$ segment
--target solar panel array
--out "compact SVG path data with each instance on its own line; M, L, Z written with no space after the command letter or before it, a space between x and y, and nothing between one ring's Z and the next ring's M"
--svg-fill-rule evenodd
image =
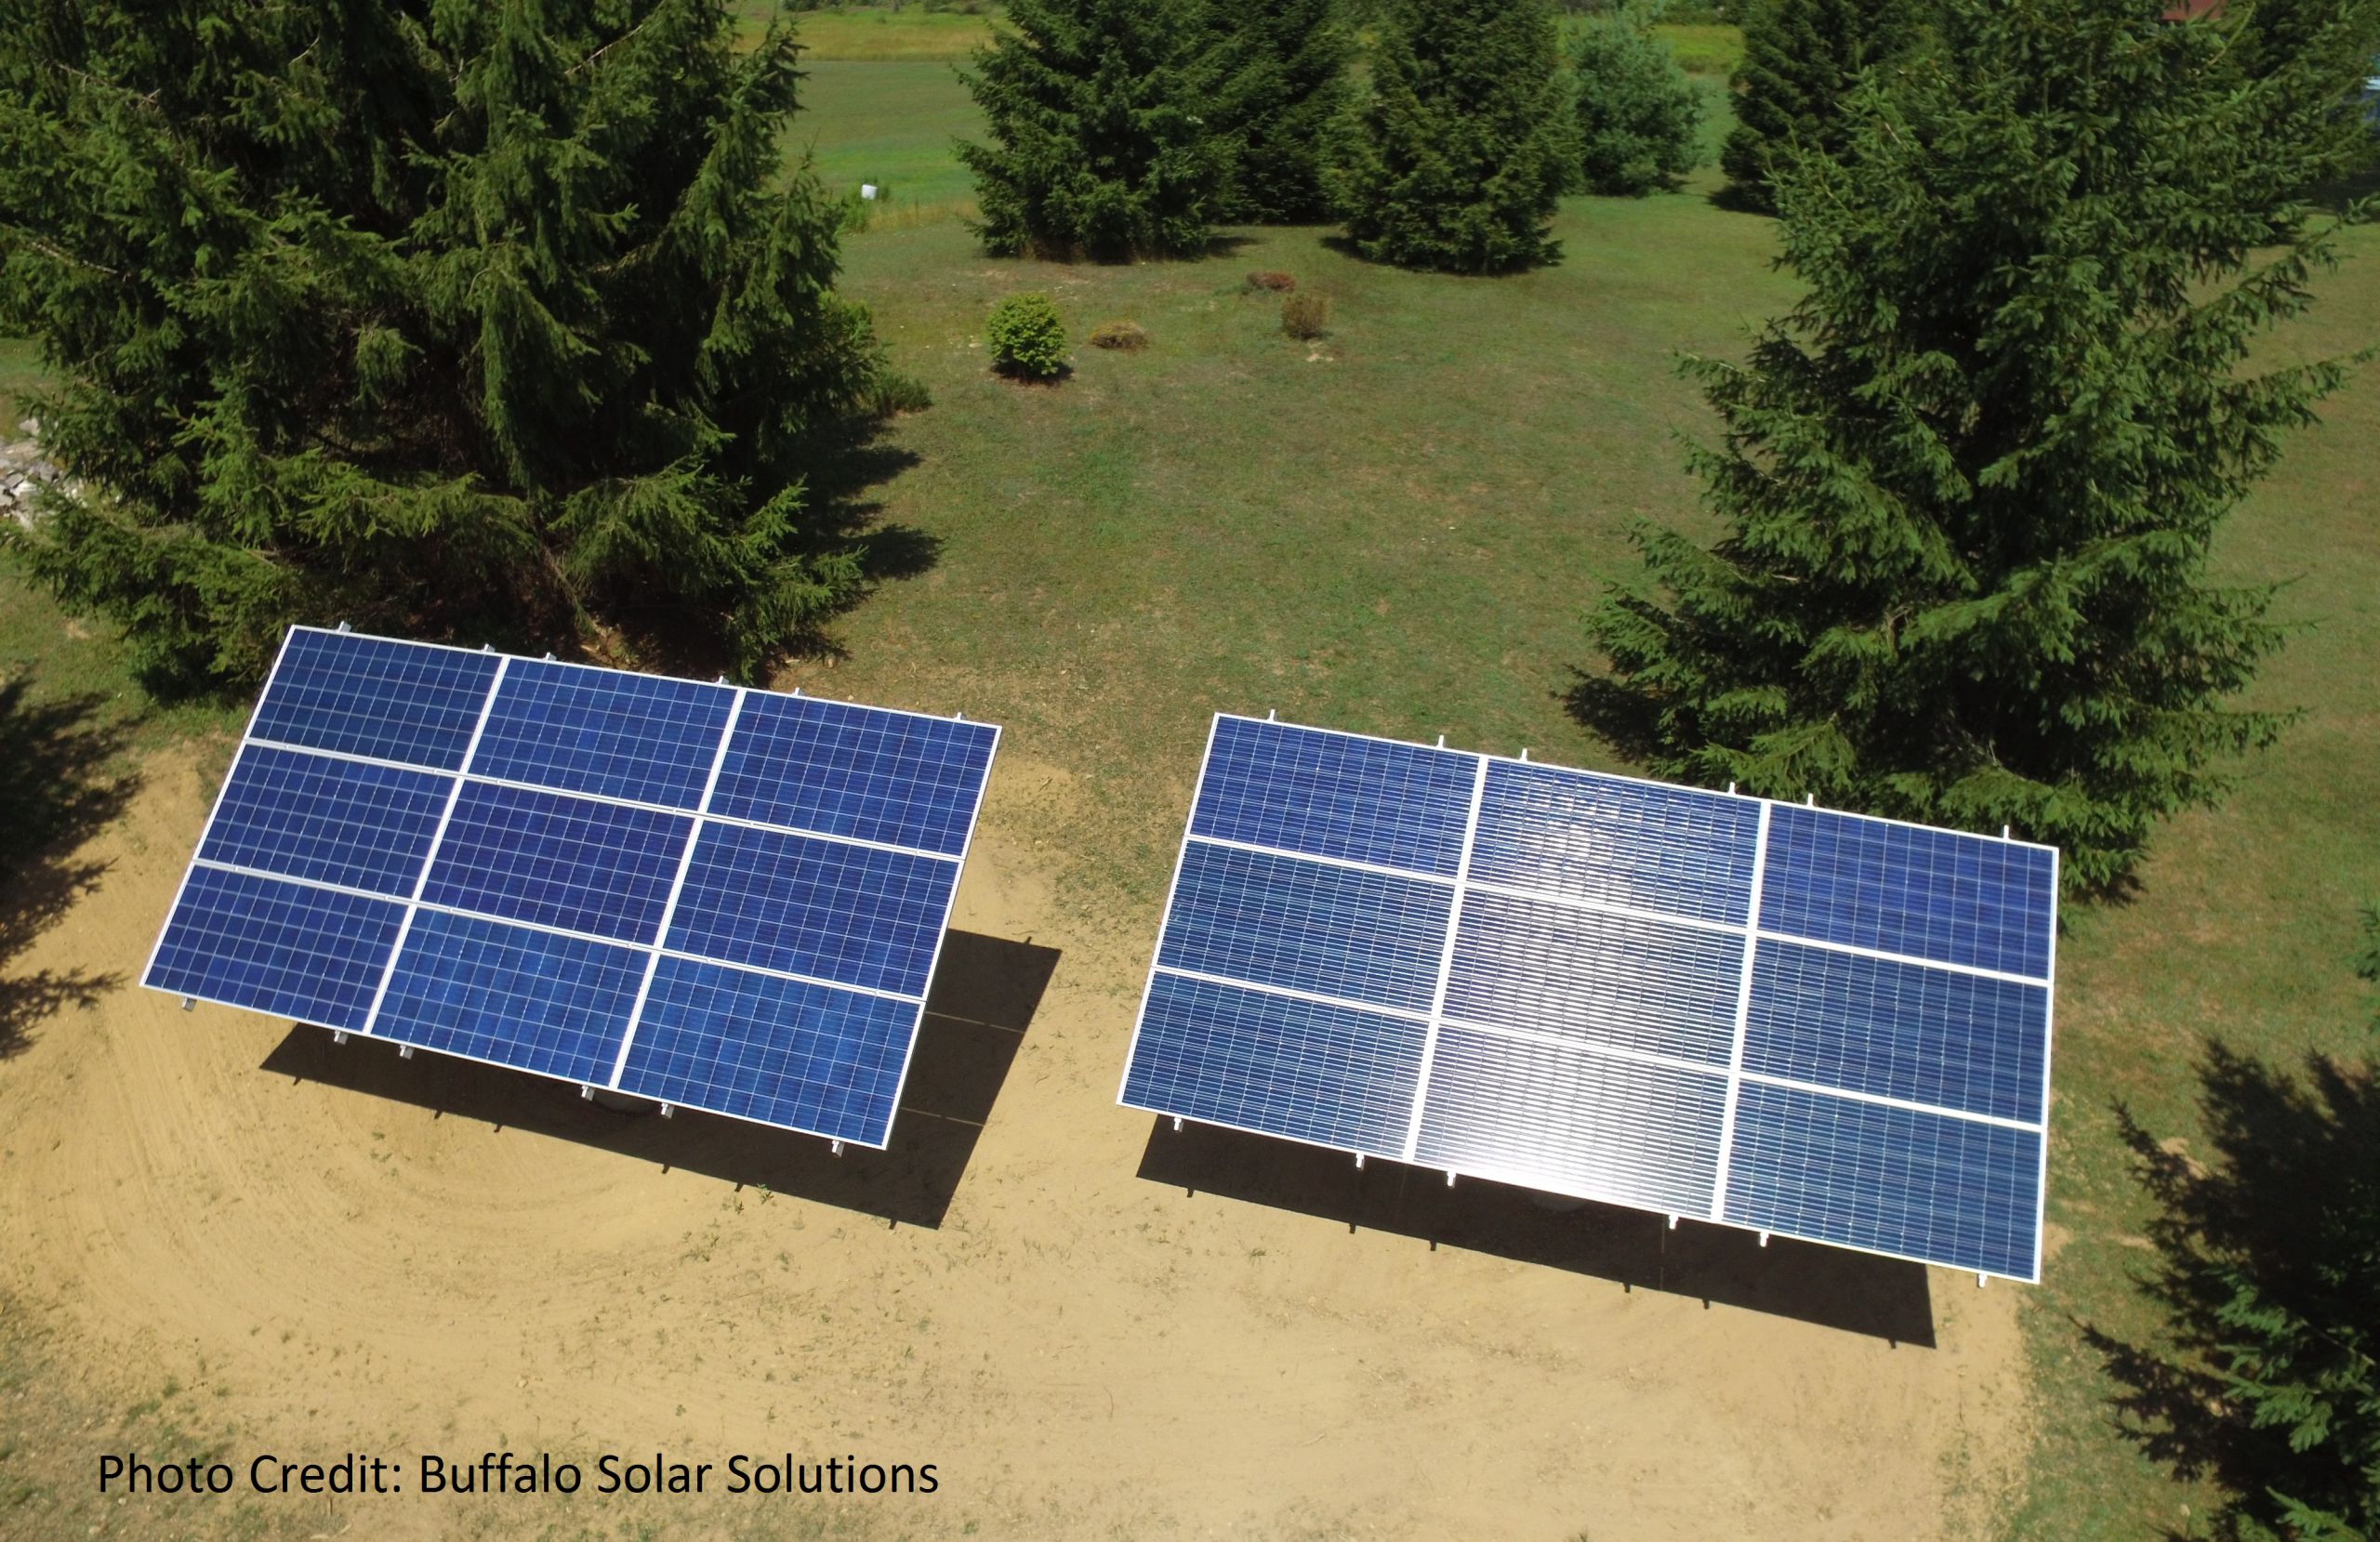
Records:
M993 725L313 628L289 633L143 979L153 988L859 1144L885 1145L998 738Z
M1216 721L1120 1097L1156 1113L1633 1206L2015 1278L2038 1279L2057 866L2054 849L1818 810L1224 715Z

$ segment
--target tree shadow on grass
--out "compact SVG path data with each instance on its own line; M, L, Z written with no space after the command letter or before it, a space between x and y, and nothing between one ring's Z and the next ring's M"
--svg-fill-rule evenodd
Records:
M1627 763L1637 766L1648 764L1659 747L1658 706L1649 694L1609 674L1593 674L1573 666L1571 686L1560 695L1562 705L1574 721L1604 740Z
M343 1046L320 1028L296 1025L262 1062L268 1072L431 1110L433 1117L454 1116L586 1145L671 1170L681 1169L766 1193L793 1195L916 1226L939 1227L1059 959L1059 949L956 930L947 933L886 1151L848 1146L839 1157L821 1138L681 1108L664 1119L649 1102L615 1110L552 1079L430 1051L404 1060L393 1044L351 1035Z
M2371 1484L2341 1441L2309 1453L2292 1452L2286 1427L2257 1428L2224 1370L2242 1333L2228 1317L2241 1278L2255 1281L2262 1306L2313 1324L2336 1324L2380 1298L2380 1288L2350 1267L2345 1285L2333 1272L2344 1261L2337 1233L2347 1183L2380 1175L2380 1087L2373 1061L2352 1066L2309 1052L2300 1077L2211 1041L2198 1071L2210 1159L2197 1161L2176 1142L2160 1141L2122 1106L2116 1112L2141 1180L2161 1209L2148 1230L2156 1259L2135 1284L2167 1319L2162 1334L2137 1343L2082 1324L2082 1331L2121 1389L2112 1399L2116 1423L2126 1438L2185 1481L2211 1480L2239 1497L2216 1522L2218 1535L2243 1535L2243 1522L2274 1527L2281 1518L2269 1496L2276 1488L2313 1506L2349 1511ZM2294 1373L2309 1377L2326 1351L2311 1343Z
M1627 1290L1642 1288L1779 1316L1922 1348L1936 1346L1928 1271L1924 1265L1779 1237L1764 1248L1753 1232L1683 1220L1673 1231L1660 1215L1599 1204L1547 1208L1545 1197L1505 1184L1470 1178L1450 1188L1440 1172L1376 1159L1358 1170L1347 1154L1190 1122L1178 1131L1162 1116L1153 1126L1138 1172L1144 1180L1344 1223L1349 1232L1368 1229L1611 1281Z
M7 811L0 819L0 1060L15 1056L30 1046L35 1026L64 1008L86 1006L120 982L118 975L79 969L19 971L13 966L35 941L101 881L109 864L74 855L89 837L119 815L137 788L137 777L120 764L127 744L126 726L103 716L105 703L97 696L37 699L26 679L0 682L0 772L10 780Z

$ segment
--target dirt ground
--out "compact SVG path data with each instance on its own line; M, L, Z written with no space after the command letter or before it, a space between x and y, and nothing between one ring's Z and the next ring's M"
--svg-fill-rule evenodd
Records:
M49 1018L0 1070L0 1298L36 1338L61 1405L126 1411L60 1427L27 1460L68 1486L0 1520L126 1535L204 1534L205 1509L85 1499L99 1454L155 1435L162 1395L187 1446L144 1456L378 1454L403 1464L405 1493L377 1499L263 1503L272 1531L403 1538L456 1535L1116 1536L1905 1539L1987 1533L2030 1442L2015 1288L1959 1276L1599 1208L1554 1213L1515 1192L1208 1131L1176 1133L1113 1102L1156 916L1118 914L1105 937L1059 935L1053 888L1019 835L1029 800L1065 797L1064 780L1004 755L891 1153L828 1156L823 1142L708 1118L615 1114L544 1083L203 1005L192 1012L133 985L205 814L211 762L190 749L152 761L128 814L92 843L106 878L11 968L82 966L122 977L96 1005ZM936 1464L938 1493L827 1502L707 1496L462 1503L413 1492L420 1453L465 1463L498 1447L591 1463L602 1451L722 1464L730 1453Z

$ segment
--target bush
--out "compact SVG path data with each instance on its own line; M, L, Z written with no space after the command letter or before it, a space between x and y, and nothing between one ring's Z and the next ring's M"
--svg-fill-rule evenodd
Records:
M1573 58L1584 187L1595 194L1633 196L1670 188L1695 165L1700 102L1666 45L1649 33L1649 12L1633 6L1624 11L1589 20L1579 35Z
M1247 283L1250 289L1287 293L1296 289L1297 282L1291 273L1275 270L1258 270L1248 274Z
M1308 292L1287 295L1282 305L1281 329L1290 336L1304 340L1318 338L1327 333L1331 315L1331 303L1328 296Z
M1090 333L1089 340L1092 346L1109 349L1134 351L1145 349L1150 343L1149 334L1136 323L1118 320L1101 323Z
M888 417L898 414L923 411L932 404L927 385L916 377L888 369L879 369L864 394L862 404L867 415L878 417Z
M1052 302L1043 294L1028 293L1010 296L998 303L990 314L986 335L997 368L1003 373L1037 379L1053 378L1064 370L1066 340L1063 323Z

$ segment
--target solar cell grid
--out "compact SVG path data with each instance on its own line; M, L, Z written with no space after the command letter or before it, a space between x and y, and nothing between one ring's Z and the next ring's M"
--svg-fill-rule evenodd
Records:
M1190 827L1195 835L1449 877L1458 871L1478 769L1474 756L1225 716L1219 718Z
M958 874L956 862L745 826L706 824L691 861L667 945L680 952L922 998Z
M1187 849L1158 959L1168 968L1223 975L1283 988L1311 991L1362 1004L1426 1012L1434 995L1452 894L1446 885L1195 841Z
M666 1101L883 1146L998 735L993 726L311 628L289 637L144 981L150 985L594 1086L623 1085ZM719 821L809 820L824 833L803 837ZM747 968L657 953L666 916L672 948L715 951ZM760 970L812 972L858 988L801 984ZM740 736L745 706L760 731Z
M449 777L253 745L241 751L199 850L200 859L401 897L411 895L454 784Z
M2033 1277L2047 1057L2056 855L2045 849L1736 797L1224 716L1217 720L1121 1092L1123 1102L1165 1114L1988 1272ZM1356 871L1372 887L1320 878L1315 856L1406 870L1415 880ZM1385 903L1400 882L1432 903ZM1401 1146L1392 1127L1400 1092L1408 1126Z
M286 1016L343 1031L362 1028L403 920L403 905L292 882L197 866L191 869L144 980L156 989Z
M1429 1065L1414 1156L1423 1163L1492 1176L1506 1175L1613 1202L1659 1210L1700 1214L1707 1210L1714 1185L1727 1084L1723 1074L1653 1064L1449 1023L1440 1029Z
M1154 974L1124 1089L1125 1103L1203 1120L1383 1156L1402 1156L1426 1031L1421 1021L1186 978L1160 970Z
M446 771L459 770L500 661L494 655L298 627L290 634L248 732L255 739L386 759Z
M634 942L653 942L692 822L686 818L575 797L474 782L466 784L451 815L421 896L426 903Z
M957 856L965 850L998 733L990 725L880 711L811 698L754 694L735 727L709 808L724 817Z
M2055 860L2044 849L1791 805L1778 805L1773 812L1761 924L1768 930L2044 980L2048 970L2051 929L2042 919L2054 911Z
M476 774L606 797L694 810L699 801L736 694L734 688L523 659L510 664L496 692L469 769Z
M1725 1067L1731 1056L1744 945L1740 936L1588 911L1552 903L1488 891L1466 892L1443 1008L1445 1015L1485 1025L1529 1030Z
M2003 1118L2040 1122L2048 1006L2046 987L1768 941L1757 949L1743 1064L1748 1071Z
M641 1096L844 1140L880 1143L889 1126L922 1008L917 1003L808 984L694 960L665 956L661 960L621 1077L621 1089Z
M2042 1133L1749 1081L1740 1087L1724 1219L1737 1224L1961 1268L2028 1279L2037 1277L2036 1240Z
M1716 922L1742 925L1747 916L1759 806L1754 800L1520 762L1490 761L1469 875L1474 880Z
M370 1032L405 1043L582 1083L607 1084L646 965L642 951L494 921L426 910L416 913Z

